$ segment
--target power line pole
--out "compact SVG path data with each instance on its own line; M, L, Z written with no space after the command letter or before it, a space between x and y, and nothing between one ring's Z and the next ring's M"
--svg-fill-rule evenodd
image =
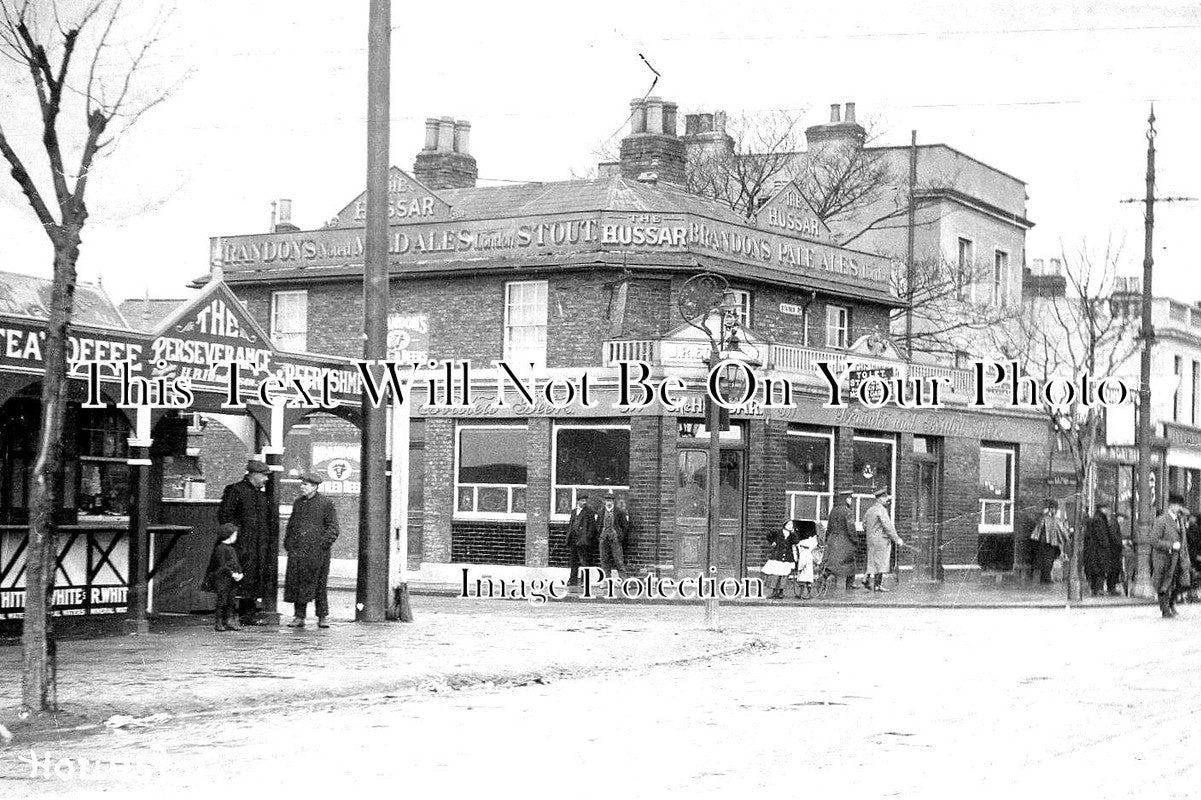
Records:
M386 359L388 301L388 208L390 53L390 0L371 0L369 12L368 67L367 176L363 291L363 309L364 359L370 361ZM361 459L360 519L356 603L356 622L376 622L385 621L388 605L388 556L389 544L388 479L386 472L387 408L385 402L374 407L364 395Z
M1152 103L1148 119L1147 142L1147 162L1145 180L1144 214L1145 230L1140 329L1141 348L1139 401L1137 435L1138 454L1137 487L1138 494L1136 552L1138 575L1134 594L1139 597L1155 598L1150 576L1150 532L1154 519L1154 510L1151 499L1151 477L1152 399L1151 392L1152 352L1155 342L1152 314L1153 245L1155 192L1155 117ZM1157 202L1179 202L1196 200L1190 197L1162 197ZM1159 492L1164 493L1168 488L1160 485ZM1132 198L1121 202L1141 202Z
M906 292L906 334L905 343L907 356L912 362L913 316L912 306L915 292L914 287L915 265L914 266L915 252L916 201L915 194L917 178L917 147L916 130L912 130L909 165L909 199L907 229Z
M1141 329L1140 396L1138 426L1138 513L1136 545L1137 573L1136 596L1153 597L1150 574L1150 535L1153 519L1153 512L1150 494L1151 441L1151 389L1152 349L1154 342L1154 330L1152 324L1152 298L1154 209L1155 119L1152 105L1148 120L1145 213L1145 233L1142 290Z

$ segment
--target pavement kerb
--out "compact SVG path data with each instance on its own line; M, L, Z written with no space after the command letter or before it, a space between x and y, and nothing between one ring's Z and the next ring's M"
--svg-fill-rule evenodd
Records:
M960 609L971 610L994 609L1048 609L1052 610L1099 609L1136 606L1156 607L1155 600L1130 597L1107 598L1096 602L1053 603L1044 601L1029 600L988 602L976 600L957 602L950 598L924 601L918 600L891 601L872 595L872 599L848 600L839 598L807 600L755 598L743 598L722 601L721 605L735 607L855 608L938 609ZM599 595L589 598L569 594L548 602L563 603L675 606L701 606L698 600L681 598L610 598ZM461 590L447 586L410 586L409 595L461 598ZM477 598L471 595L470 600L488 599L504 602L528 602L526 598L516 597Z
M752 638L738 645L674 658L591 667L549 665L541 668L494 673L471 671L448 673L433 672L407 680L397 685L365 692L360 690L348 693L332 692L266 703L175 712L165 710L150 713L168 713L162 724L218 716L232 716L318 706L332 702L369 703L387 699L399 699L481 689L514 688L531 685L696 663L727 658L753 651L773 649L776 645L765 640ZM53 725L56 718L52 715L38 721L49 725L37 726L25 721L0 720L13 735L10 741L0 743L0 750L26 745L31 742L52 741L70 735L98 734L106 730L105 724L100 722L64 727Z

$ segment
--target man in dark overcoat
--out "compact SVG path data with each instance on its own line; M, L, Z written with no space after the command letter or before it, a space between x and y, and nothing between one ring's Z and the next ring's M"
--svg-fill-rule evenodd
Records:
M592 566L591 551L596 542L595 514L588 504L588 494L580 493L577 497L577 506L571 512L568 523L566 540L569 562L569 586L578 586L580 569Z
M269 513L267 497L263 489L270 472L268 465L258 460L249 460L243 480L226 486L217 511L218 524L233 523L239 531L236 547L244 576L239 585L239 615L244 625L259 625L258 600L275 588L264 586L264 567L269 539Z
M1182 495L1170 494L1168 501L1168 510L1156 519L1151 529L1151 558L1152 582L1158 597L1160 610L1164 618L1176 617L1177 613L1175 606L1176 593L1184 581L1187 568L1182 559L1182 544L1185 533L1185 525Z
M849 513L853 495L848 491L842 491L837 493L826 521L826 534L824 571L835 576L844 578L846 591L855 590L854 578L856 573L856 544L852 533L854 524Z
M1120 549L1120 536L1112 529L1117 526L1110 519L1108 501L1098 501L1095 505L1095 509L1086 526L1083 541L1082 566L1089 585L1092 596L1098 596L1102 592L1111 573L1116 538L1116 549ZM1116 595L1116 584L1112 590Z
M333 501L317 492L323 477L314 473L308 473L301 478L301 495L294 501L285 534L284 548L287 553L284 600L294 604L294 617L288 627L304 627L308 603L316 600L317 627L328 628L328 594L327 589L331 557L330 550L339 533L336 511Z

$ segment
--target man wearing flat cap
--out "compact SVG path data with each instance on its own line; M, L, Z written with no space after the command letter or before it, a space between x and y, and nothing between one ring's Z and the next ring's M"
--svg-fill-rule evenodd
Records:
M235 545L244 576L238 587L239 600L238 610L242 625L259 625L258 602L265 592L263 568L267 557L266 550L269 539L269 513L267 497L263 489L270 474L269 468L263 461L252 459L247 464L244 479L226 486L217 512L218 524L232 523L238 527L239 535Z
M318 489L324 478L317 473L307 473L301 477L301 493L293 504L283 543L287 556L284 600L294 604L294 618L287 626L297 628L304 627L308 603L316 600L317 627L327 628L328 606L327 588L331 558L330 549L340 533L333 501L319 493Z
M890 571L890 563L893 543L899 546L904 544L896 529L888 509L892 494L885 488L875 492L875 502L864 515L863 521L867 545L867 564L864 584L864 588L877 592L888 591L882 585L883 573Z

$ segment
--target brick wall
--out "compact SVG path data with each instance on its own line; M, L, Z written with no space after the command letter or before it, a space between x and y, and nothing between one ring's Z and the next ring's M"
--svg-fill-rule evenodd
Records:
M944 447L943 462L944 467L942 533L942 562L947 565L972 565L977 563L979 506L979 441L960 437L948 437L943 440Z
M526 456L527 474L525 541L524 545L525 565L532 567L542 567L548 564L548 527L551 510L551 421L544 418L528 419L526 433L527 451Z
M424 526L422 547L424 561L436 563L449 563L451 559L451 518L455 507L454 488L454 421L447 419L427 419L425 424L424 471L425 482L424 497Z
M450 561L456 563L469 563L511 565L522 565L526 563L526 526L521 523L508 523L473 521L458 521L451 524Z
M660 475L663 451L660 446L662 418L654 417L635 417L631 419L628 508L631 514L632 530L625 558L630 569L643 568L657 563L656 541L661 532Z

